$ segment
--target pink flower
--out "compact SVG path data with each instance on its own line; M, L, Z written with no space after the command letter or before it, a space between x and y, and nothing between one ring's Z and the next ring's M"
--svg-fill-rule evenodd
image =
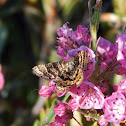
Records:
M83 41L84 41L86 46L90 47L88 46L91 44L92 40L91 36L87 33L86 33L83 39ZM88 44L89 45L87 45L87 44Z
M59 116L63 116L65 113L67 109L66 106L68 105L64 103L59 101L55 107L54 107L53 111Z
M74 42L69 38L61 37L59 38L58 38L57 42L59 43L57 44L66 50L69 50L75 47L73 47Z
M60 46L58 46L57 53L59 55L62 57L66 57L66 55L64 49Z
M118 34L116 38L115 45L118 50L117 59L117 61L121 63L122 67L126 69L126 57L125 59L126 55L126 33L120 33L122 34Z
M77 28L77 32L75 33L79 36L82 36L87 33L88 33L88 28L84 27L86 26L78 25Z
M69 108L67 104L68 103L64 103L59 101L56 106L55 106L53 110L58 116L62 116L66 114L67 113L71 113L72 116L72 112Z
M65 57L63 57L64 62L65 61L69 61L70 59L70 57L68 53Z
M69 54L66 54L64 50L61 46L58 46L57 53L59 55L64 58L62 59L65 61L69 61L70 59L70 58Z
M106 121L114 123L114 124L118 124L125 119L126 111L126 100L123 94L122 93L117 91L117 92L112 93L112 95L106 98L105 101L103 109L104 113L104 117Z
M73 39L74 40L80 45L84 45L85 43L89 43L90 44L92 40L89 34L88 33L88 28L84 27L86 26L78 25L77 28L78 29L74 32Z
M120 92L126 97L126 78L122 80L121 80L119 85L114 85L114 87L115 91L119 91Z
M60 123L65 124L70 122L70 118L71 120L73 116L72 114L71 116L66 114L62 116L60 116L56 115L55 119L55 123L56 122Z
M79 104L77 103L75 98L71 98L68 103L69 108L73 111L77 111L79 108Z
M107 126L108 124L108 123L104 117L104 115L101 115L98 121L98 124L101 126Z
M73 98L74 98L81 109L88 109L92 108L97 109L102 109L104 102L104 96L100 90L98 89L100 88L98 88L91 83L86 81L84 81L77 89L76 86L73 86L69 91L69 92Z
M122 75L126 74L126 68L124 68L119 64L117 67L117 69L116 74L121 75Z
M80 25L76 28L78 29L74 31L72 29L67 26L68 22L64 24L63 27L62 27L57 30L57 34L59 35L58 41L57 39L58 45L61 47L58 47L58 51L57 54L63 57L66 57L68 49L69 50L76 49L83 45L89 46L92 40L89 34L88 33L88 29L84 26ZM66 51L66 54L63 52ZM62 51L61 49L62 47Z
M48 86L42 86L42 87L39 91L39 95L44 97L49 98L52 94L53 92L52 87Z
M53 111L57 114L55 118L55 122L59 122L63 124L69 123L70 119L72 119L73 115L72 110L70 110L68 105L66 104L68 103L64 103L59 101L55 107L54 106Z
M66 38L71 37L72 37L72 32L73 32L72 28L70 28L66 25L70 23L68 22L67 22L62 26L64 27L60 27L62 28L57 29L57 33L59 37L65 36Z
M62 27L58 29L57 28L57 33L59 36L58 40L57 41L59 46L60 46L66 50L69 50L73 48L74 41L72 40L73 32L73 31L70 27L69 29L67 25L68 23L68 22L64 24L63 27Z
M39 91L39 95L44 97L49 98L52 94L53 93L56 91L55 85L53 85L54 82L52 81L54 80L50 81L49 86L42 86L42 87Z
M2 65L0 63L0 90L2 90L4 86L5 80L4 81L4 76L2 72Z
M111 43L107 40L103 39L105 38L100 37L99 42L97 48L97 50L98 56L101 61L101 71L106 67L107 67L109 62L111 62L115 59L117 54L117 50L112 43Z

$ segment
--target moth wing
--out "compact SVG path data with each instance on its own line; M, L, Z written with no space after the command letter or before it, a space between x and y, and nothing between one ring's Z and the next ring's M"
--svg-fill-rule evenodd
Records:
M81 69L85 69L83 68L89 63L88 54L86 50L82 50L82 51L78 53L79 54L74 57L74 61L76 65L77 67L78 65Z
M49 64L44 64L46 65L42 64L40 65L38 65L32 68L33 69L33 73L34 73L38 76L44 78L42 79L50 80L55 78L56 77L52 74L48 72L48 69L51 69L47 66L49 66Z
M72 74L72 76L70 76L64 75L68 78L60 78L59 76L55 78L57 79L55 81L56 87L59 91L60 90L64 91L69 89L75 84L78 86L82 83L83 79L83 74L82 70L78 67L77 67Z
M64 76L64 74L70 72L68 71L73 71L74 67L74 62L70 61L71 62L63 61L59 61L61 62L57 62L45 64L38 65L34 67L33 68L33 72L38 76L44 78L42 79L46 79L49 80L54 79L58 76Z

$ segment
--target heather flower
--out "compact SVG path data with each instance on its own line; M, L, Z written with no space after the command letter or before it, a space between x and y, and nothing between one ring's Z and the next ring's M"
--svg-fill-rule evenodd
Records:
M58 46L57 53L59 55L64 58L62 59L65 61L69 61L70 59L70 58L69 54L66 54L64 50L61 46Z
M126 57L125 59L126 55L126 33L120 33L122 34L117 34L116 40L115 43L117 50L118 48L117 61L121 63L122 67L126 69Z
M54 106L53 111L57 114L55 118L55 121L58 122L62 123L63 124L69 123L69 120L72 119L73 115L72 110L68 108L70 107L66 104L68 103L64 103L59 101L55 107Z
M100 37L99 40L97 48L97 51L98 57L101 62L101 71L108 66L108 63L112 62L115 58L116 60L117 51L113 44L109 42L110 41L103 39L105 38Z
M89 43L90 44L92 40L89 34L88 33L88 28L84 27L86 26L79 25L78 24L77 29L74 33L73 37L73 41L74 39L76 43L77 41L77 44L82 45L87 44L85 43Z
M57 54L61 56L62 57L67 57L65 56L69 57L69 55L67 55L67 51L74 49L76 49L83 45L89 46L92 40L89 34L88 33L88 29L85 27L81 25L80 24L77 28L77 30L73 31L72 29L67 26L68 22L64 24L63 27L59 28L57 31L57 33L59 37L57 41L59 46L58 45L58 50ZM66 50L66 54L64 53Z
M58 40L57 40L59 47L60 45L63 49L68 50L72 49L73 47L74 42L71 40L71 38L73 34L73 31L70 27L69 29L67 25L68 23L68 22L64 24L63 27L62 27L58 29L57 28L57 33L59 36Z
M69 108L73 111L77 111L79 109L79 105L76 101L76 98L71 98L68 103Z
M87 32L88 34L88 28L84 27L86 26L78 25L77 28L76 33L78 36L82 36L86 34Z
M42 86L42 87L39 91L39 95L44 97L49 98L52 94L54 92L52 87L48 86Z
M64 49L60 46L58 46L57 53L59 55L62 57L66 57L66 55Z
M65 115L65 114L67 110L67 106L66 108L67 104L59 101L56 106L55 106L53 110L58 116L62 116Z
M56 115L55 120L54 118L55 122L63 124L66 124L70 122L70 118L71 120L73 116L73 114L71 118L71 115L67 114L69 115L66 114L62 116L60 116Z
M125 61L126 54L126 50L125 52L126 46L126 33L119 33L121 34L117 34L115 44L116 49L118 52L117 53L117 57L116 58L119 63L120 63L117 67L117 74L122 75L126 74L126 59Z
M117 67L117 69L116 74L121 75L125 75L126 73L126 69L124 68L119 64Z
M59 37L65 36L67 38L72 37L72 32L73 32L72 28L70 28L66 25L70 23L68 22L67 22L62 26L64 27L62 27L58 29L57 28L57 33Z
M125 119L126 111L126 101L125 97L122 93L117 91L117 92L112 93L112 95L106 98L105 101L103 109L104 113L104 117L106 121L111 122L115 124L118 124Z
M92 108L97 109L102 109L104 102L104 96L100 90L96 86L89 82L85 81L78 87L74 86L69 90L69 92L74 99L74 101L75 99L77 103L81 109L88 109Z
M57 90L56 89L53 81L54 80L50 81L49 86L42 86L40 90L39 91L39 95L44 97L49 98L52 94L53 93Z
M115 91L119 91L120 92L126 97L126 78L122 80L121 80L119 85L114 85L114 87ZM116 89L115 90L115 88L116 88Z
M108 123L104 117L104 115L101 115L98 121L98 124L101 126L108 126Z
M2 65L0 63L0 90L2 90L4 86L5 81L4 78L4 74L2 72Z

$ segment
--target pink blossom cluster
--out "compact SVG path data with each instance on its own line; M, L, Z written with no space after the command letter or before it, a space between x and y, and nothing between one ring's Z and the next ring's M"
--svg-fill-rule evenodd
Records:
M88 54L89 63L85 67L83 70L84 79L82 83L77 88L76 84L71 87L67 92L71 95L71 97L69 101L64 103L62 102L58 102L56 106L55 106L53 110L56 114L55 121L49 125L52 126L65 126L65 124L70 122L69 121L73 118L73 112L76 111L83 109L92 109L92 108L97 110L101 109L103 113L96 113L100 115L98 119L97 119L100 126L107 126L110 122L115 124L119 124L123 121L125 120L126 112L126 80L125 75L124 77L121 81L120 84L113 86L114 90L114 92L110 92L109 93L108 88L110 84L110 76L114 74L122 75L126 74L126 33L122 33L117 35L116 39L114 44L113 44L109 41L101 37L98 39L98 43L96 52L94 54L94 52L91 48L91 44L92 40L89 34L88 33L88 29L80 24L75 31L68 27L68 23L65 23L62 27L57 30L57 33L59 37L57 41L58 43L58 49L57 54L64 58L62 59L68 61L71 57L76 55L83 50L86 50ZM49 84L49 86L42 86L42 87L39 92L39 95L48 98L52 95L52 93L56 92L57 90L55 86L55 82L52 80ZM66 90L65 92L62 92L58 93L58 97L61 97L66 94Z

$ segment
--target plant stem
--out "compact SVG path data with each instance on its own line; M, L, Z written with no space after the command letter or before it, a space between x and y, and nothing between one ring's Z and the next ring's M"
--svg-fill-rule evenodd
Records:
M78 120L74 117L72 118L81 126L82 126Z
M94 1L90 0L88 2L89 13L90 19L90 33L93 41L92 42L92 48L95 52L96 50L97 44L96 40L97 42L97 31L99 27L100 18L101 12L102 0L97 0L94 8L94 13L93 11L92 2Z

